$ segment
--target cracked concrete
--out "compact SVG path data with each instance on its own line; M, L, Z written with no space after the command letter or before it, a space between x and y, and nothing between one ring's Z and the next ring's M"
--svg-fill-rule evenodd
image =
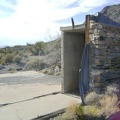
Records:
M0 75L0 81L2 81L4 77L4 84L2 83L0 83L0 106L1 104L0 111L0 120L27 120L35 118L39 116L43 116L47 114L49 114L64 108L68 107L71 102L74 101L80 102L80 100L81 99L66 95L60 93L61 91L60 79L57 79L61 76L53 77L55 76L47 76L43 74L36 72L37 73L33 72L33 75L31 71L29 72L19 74L21 73L19 73L8 75ZM15 82L11 83L7 81L10 77L13 82L13 78ZM24 83L25 78L30 78L26 80L28 81ZM19 82L22 81L23 78L24 79L22 83ZM49 81L49 85L44 83L48 83Z
M80 99L69 96L62 94L57 94L55 95L51 95L37 99L31 100L32 101L27 101L20 103L13 104L0 108L0 120L20 120L18 119L27 120L32 119L38 117L36 116L41 116L52 113L53 112L57 111L64 108L68 107L71 102L75 101L80 102Z

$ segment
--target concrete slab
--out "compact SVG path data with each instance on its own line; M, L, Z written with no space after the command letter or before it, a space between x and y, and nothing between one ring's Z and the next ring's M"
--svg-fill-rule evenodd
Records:
M61 90L61 86L59 85L45 85L37 83L38 84L24 84L18 85L20 84L16 85L8 85L0 86L0 105L8 103L12 103L25 100L30 99L34 97L35 97L48 94L55 92L60 92Z
M27 120L37 118L38 116L42 116L50 114L57 111L65 108L68 107L71 102L74 101L80 102L80 100L79 98L75 98L71 96L61 94L60 76L51 76L43 74L38 72L32 71L28 71L26 72L20 72L12 74L1 74L0 77L0 120Z
M38 116L42 116L46 114L50 114L51 113L67 107L68 107L71 102L75 101L79 103L81 102L80 99L81 98L77 98L70 96L62 94L56 94L54 95L50 95L36 99L27 101L14 104L13 104L6 106L0 108L0 120L27 120L35 118Z
M56 76L50 75L52 76L46 75L44 74L39 72L33 71L26 71L22 72L19 72L11 74L10 73L6 74L0 74L0 107L3 104L12 103L29 99L39 96L49 94L53 92L57 92L61 91L60 78L60 76Z

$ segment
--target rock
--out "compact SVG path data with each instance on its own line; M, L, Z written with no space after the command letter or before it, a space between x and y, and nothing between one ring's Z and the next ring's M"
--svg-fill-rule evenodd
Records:
M42 73L47 74L48 73L47 69L45 69L41 70Z
M0 70L6 67L4 67L4 66L0 64Z
M23 69L21 68L16 68L17 71L21 71Z
M48 71L48 75L53 75L54 74L54 70L53 69L49 69Z
M8 71L13 71L13 69L11 68L9 68Z
M59 66L56 66L54 70L54 74L57 75L60 71L60 70Z
M40 70L42 73L50 75L60 75L61 68L60 68L59 64L50 66L47 68Z

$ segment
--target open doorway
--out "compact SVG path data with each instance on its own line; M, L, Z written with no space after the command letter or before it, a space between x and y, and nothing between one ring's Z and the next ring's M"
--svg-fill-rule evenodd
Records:
M75 32L66 30L64 31L63 29L62 33L61 48L62 53L61 51L62 65L62 75L61 79L62 85L62 93L70 92L71 93L75 91L78 92L79 90L79 73L80 65L82 58L82 56L85 44L85 31L83 28L81 32L81 30L75 30L73 31Z

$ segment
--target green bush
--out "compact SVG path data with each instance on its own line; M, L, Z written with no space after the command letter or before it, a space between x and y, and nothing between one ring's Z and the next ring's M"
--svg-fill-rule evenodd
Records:
M75 101L74 100L66 110L66 112L61 115L58 116L50 120L79 120L77 119L82 120L83 120L82 117L84 114L84 110L83 106L79 106L81 105L79 104Z
M0 53L0 60L6 55L4 53Z
M12 50L12 54L15 56L19 54L19 51L18 50L14 50L13 52Z
M94 106L85 106L84 109L84 114L87 116L97 117L99 114L99 109L98 109Z
M45 62L44 64L43 60L39 59L31 59L26 63L25 68L28 70L35 69L36 70L40 70L44 68L45 66Z
M37 42L33 45L31 44L27 44L27 51L28 51L32 54L30 55L35 55L35 56L39 55L43 55L44 54L44 50L45 44L44 42Z
M5 49L1 48L0 49L0 53L5 53Z
M18 63L20 63L22 58L21 56L16 56L13 58L13 62Z
M13 73L13 70L9 70L9 73Z
M13 55L11 54L6 54L4 58L4 62L7 63L8 63L12 62L13 58Z
M5 61L2 59L1 61L0 59L0 64L5 65Z
M74 103L71 104L66 110L66 112L54 118L49 119L52 120L106 120L105 116L101 115L99 115L99 109L98 109L93 106L82 106L79 104L74 102Z

